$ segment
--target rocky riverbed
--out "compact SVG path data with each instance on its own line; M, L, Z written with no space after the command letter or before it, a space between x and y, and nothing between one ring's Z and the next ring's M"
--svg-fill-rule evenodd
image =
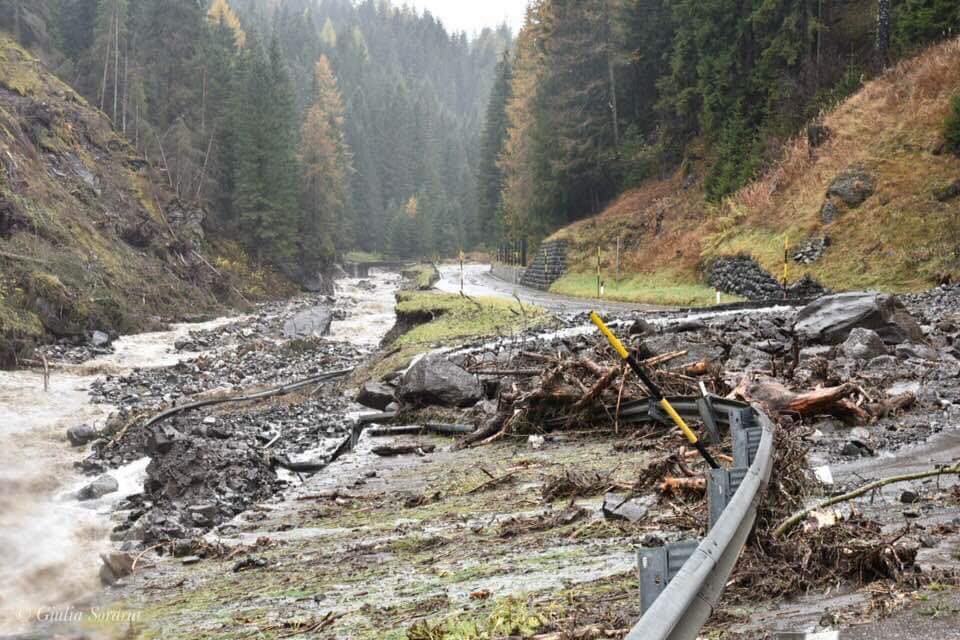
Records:
M113 406L113 417L98 427L90 453L81 464L94 493L124 496L110 503L115 554L103 572L113 610L141 612L137 625L110 628L106 636L231 637L250 635L441 638L467 627L479 634L527 636L591 629L617 634L638 617L634 548L703 535L706 506L693 481L671 487L667 479L701 467L682 452L674 433L648 425L620 424L609 407L644 394L635 380L599 387L604 375L616 381L613 356L584 314L560 314L548 330L531 330L496 340L484 338L442 348L375 381L323 378L392 352L376 345L392 323L393 278L350 283L327 314L328 300L303 299L210 328L178 332L165 367L128 368L88 382L95 407ZM899 300L870 293L821 298L808 307L692 313L614 313L610 323L650 364L670 393L697 393L700 381L713 393L737 395L765 405L803 450L824 494L845 489L884 473L955 460L960 451L955 423L960 414L960 288L943 288ZM949 570L959 528L950 529L953 481L945 478L935 484L913 483L882 494L886 502L865 509L892 537L907 518L914 528L896 539L921 547L915 566ZM741 576L734 575L722 629L749 637L763 630L818 626L809 603L778 619L770 601L742 600ZM786 401L818 389L842 389L837 403L805 415L782 409ZM869 618L869 599L851 582L833 623ZM364 430L357 426L356 393L374 411L389 410ZM447 433L474 429L492 443L468 449ZM596 402L577 409L576 403L596 387ZM265 397L244 402L220 401L254 393ZM144 427L147 420L166 410L170 417ZM135 572L123 552L143 563ZM207 405L180 412L176 408L209 401ZM728 440L715 453L730 454ZM905 508L900 491L912 492Z

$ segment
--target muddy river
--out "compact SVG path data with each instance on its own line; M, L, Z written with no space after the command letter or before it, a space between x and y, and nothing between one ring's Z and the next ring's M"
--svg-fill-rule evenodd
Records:
M177 354L172 345L193 330L210 330L244 318L239 316L200 324L175 325L168 331L124 337L114 343L115 352L78 367L53 371L48 391L44 390L43 376L35 371L0 372L0 434L4 441L0 454L0 635L20 632L45 611L80 603L98 593L99 554L112 550L110 513L115 502L141 491L148 458L111 472L121 489L98 500L79 502L72 496L91 479L80 474L74 466L86 453L84 448L71 448L64 435L67 428L83 423L101 426L112 408L91 403L87 388L104 372L122 373L133 368L166 367L197 354ZM376 273L367 282L346 279L338 284L339 303L347 310L347 318L333 323L330 339L372 349L394 323L394 293L400 281L396 274Z

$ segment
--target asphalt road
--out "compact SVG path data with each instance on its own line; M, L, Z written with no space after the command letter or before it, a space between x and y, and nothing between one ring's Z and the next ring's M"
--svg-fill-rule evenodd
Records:
M463 290L466 295L496 297L513 300L515 295L525 304L535 305L556 313L580 313L595 310L600 312L663 311L669 308L650 305L568 297L525 287L507 282L493 276L490 265L480 265L473 264L464 266L463 279ZM438 290L451 293L460 293L460 265L440 265L441 280L435 285Z

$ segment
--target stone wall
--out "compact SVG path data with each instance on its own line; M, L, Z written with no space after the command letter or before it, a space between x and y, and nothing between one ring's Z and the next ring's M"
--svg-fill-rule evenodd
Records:
M566 273L567 267L566 257L567 245L566 241L554 241L541 244L532 262L523 275L521 283L524 286L542 290L548 290L552 284Z
M493 276L501 280L514 284L519 284L522 280L526 270L524 267L511 266L499 263L495 263L491 270Z
M785 298L812 298L823 294L826 290L818 283L808 276L787 288L786 295L782 286L774 277L748 256L720 257L709 267L707 282L713 287L722 292L741 296L750 300L773 300Z

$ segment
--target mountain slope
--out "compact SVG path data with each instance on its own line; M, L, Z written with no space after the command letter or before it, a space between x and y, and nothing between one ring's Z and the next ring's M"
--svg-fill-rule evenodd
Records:
M0 33L0 364L8 363L33 342L45 336L80 338L91 330L130 332L154 327L162 319L209 313L221 307L217 294L226 300L235 295L235 279L203 256L203 211L170 199L166 192L154 190L149 167L123 138L112 131L109 121L10 39ZM229 270L233 263L220 261Z
M828 138L814 148L805 133L787 145L784 157L770 171L716 207L704 204L701 166L662 180L654 180L624 194L601 214L558 231L552 238L570 241L573 272L554 286L554 290L577 293L586 274L596 274L597 247L601 247L603 270L610 290L618 235L622 245L621 270L633 278L613 292L617 297L654 302L706 302L710 290L704 284L711 262L724 256L749 255L778 278L782 277L785 236L792 256L826 238L829 245L818 260L806 265L790 259L789 280L793 283L808 274L832 289L873 288L896 291L926 288L946 276L960 276L960 198L943 200L942 190L960 178L960 159L942 151L942 132L952 97L960 91L960 40L951 40L891 69L826 115L821 123ZM837 195L827 196L832 189L842 193L844 186L870 194L860 205L848 206ZM673 299L678 287L688 299Z

